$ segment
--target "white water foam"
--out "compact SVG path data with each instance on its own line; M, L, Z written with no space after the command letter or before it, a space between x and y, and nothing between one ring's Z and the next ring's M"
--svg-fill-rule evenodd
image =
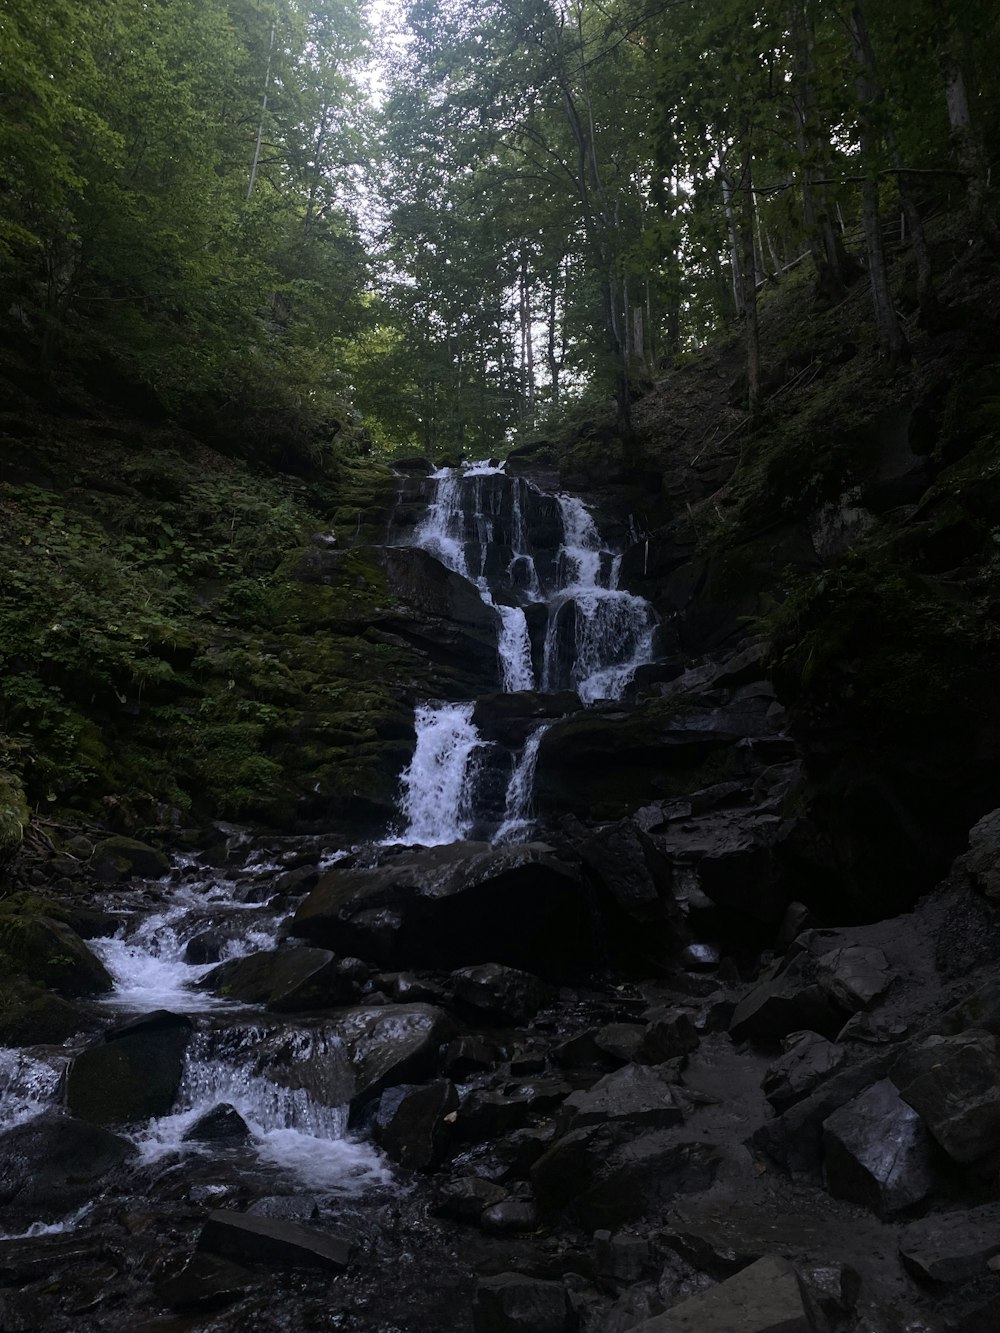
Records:
M102 1001L108 1006L140 1013L159 1008L187 1013L211 1010L232 1003L210 992L192 989L197 981L217 964L193 964L185 960L186 946L195 936L233 914L245 921L238 935L226 941L219 952L222 960L276 947L278 929L276 915L264 904L235 902L235 884L197 883L173 887L171 902L161 911L150 914L133 927L126 923L114 936L90 941L91 946L105 964L115 983L115 990Z
M56 1104L60 1082L69 1057L56 1052L48 1059L39 1058L20 1049L0 1048L0 1130L7 1130L34 1118Z
M262 1028L229 1029L220 1041L216 1033L197 1033L190 1044L174 1112L153 1120L133 1137L143 1163L155 1162L167 1156L218 1152L218 1144L186 1140L184 1136L200 1118L223 1102L233 1106L246 1123L252 1137L247 1145L261 1164L277 1169L313 1190L351 1194L391 1181L390 1170L372 1146L347 1138L347 1107L342 1104L327 1104L295 1078L296 1067L335 1065L342 1057L338 1040L308 1029L286 1033L277 1050ZM287 1086L268 1076L268 1068L279 1071L287 1080Z
M472 721L473 703L426 705L416 709L415 720L417 741L413 759L401 778L403 793L401 807L408 824L398 840L406 844L441 845L461 840L468 836L472 826L472 792L475 753L483 744Z

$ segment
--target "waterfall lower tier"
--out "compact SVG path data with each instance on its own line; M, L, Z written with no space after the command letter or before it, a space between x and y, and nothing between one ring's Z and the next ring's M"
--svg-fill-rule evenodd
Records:
M401 809L408 822L400 841L409 844L440 845L460 840L468 836L472 826L471 783L475 753L482 743L472 720L473 704L446 704L439 706L428 705L417 708L415 718L417 742L413 760L402 776L403 795Z
M517 842L530 835L534 825L532 815L534 776L541 740L552 723L542 723L528 738L513 771L507 791L504 819L493 840L497 843Z

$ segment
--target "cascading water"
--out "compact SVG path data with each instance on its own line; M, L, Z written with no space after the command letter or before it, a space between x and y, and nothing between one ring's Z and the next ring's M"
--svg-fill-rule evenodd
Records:
M414 532L413 543L471 582L497 615L498 679L503 692L574 690L584 705L621 698L639 666L654 659L656 619L648 602L617 587L620 559L603 541L583 501L565 494L549 495L524 478L507 477L504 466L481 462L432 473L433 493L425 516ZM472 720L472 704L429 703L416 710L417 745L412 763L403 773L401 811L407 823L398 841L434 845L468 836L476 823L476 761L485 748ZM493 840L510 841L530 835L533 776L543 730L533 733L510 773L504 814ZM534 639L526 611L533 608Z

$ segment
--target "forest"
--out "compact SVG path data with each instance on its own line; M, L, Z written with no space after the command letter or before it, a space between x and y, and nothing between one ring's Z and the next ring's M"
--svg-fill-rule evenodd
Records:
M494 452L583 399L615 401L620 420L673 361L738 321L745 333L748 410L763 396L757 309L805 264L821 301L835 303L864 270L870 281L881 353L890 367L907 359L907 322L940 320L928 230L943 213L965 206L970 237L995 236L987 186L1000 111L993 8L976 3L752 4L741 0L465 3L460 0L371 10L348 0L327 5L118 0L97 7L9 0L3 18L3 304L9 336L33 346L43 367L78 358L111 368L185 420L252 423L290 449L318 448L338 427L361 421L380 450ZM905 291L892 293L886 266L903 251L910 266Z

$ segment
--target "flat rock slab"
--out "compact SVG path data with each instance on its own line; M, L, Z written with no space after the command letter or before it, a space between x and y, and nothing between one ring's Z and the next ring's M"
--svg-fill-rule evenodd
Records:
M660 1129L681 1123L683 1112L669 1083L655 1067L631 1064L602 1078L589 1091L576 1091L565 1100L562 1112L568 1127L579 1129L585 1126L610 1120L627 1121L635 1126L650 1129Z
M766 1256L726 1281L681 1303L662 1315L639 1324L632 1333L811 1333L812 1327L804 1302L797 1275L793 1266L780 1257Z
M995 1150L1000 1136L1000 1046L996 1037L984 1030L971 1029L955 1037L931 1036L905 1053L892 1067L890 1075L904 1100L916 1110L947 1154L960 1164L972 1162Z
M768 1255L791 1259L843 1249L857 1238L857 1226L852 1222L846 1225L834 1217L778 1199L743 1204L733 1199L705 1200L695 1198L678 1201L667 1216L664 1240L667 1245L695 1267L719 1278L729 1277Z
M1000 1204L989 1204L958 1212L936 1213L907 1227L900 1235L899 1248L904 1265L917 1279L936 1283L958 1284L984 1277L991 1272L988 1266L991 1260L1000 1255Z
M198 1242L198 1249L242 1262L312 1267L340 1273L350 1265L354 1254L354 1245L345 1238L311 1228L300 1223L273 1218L247 1215L224 1210L210 1212Z

